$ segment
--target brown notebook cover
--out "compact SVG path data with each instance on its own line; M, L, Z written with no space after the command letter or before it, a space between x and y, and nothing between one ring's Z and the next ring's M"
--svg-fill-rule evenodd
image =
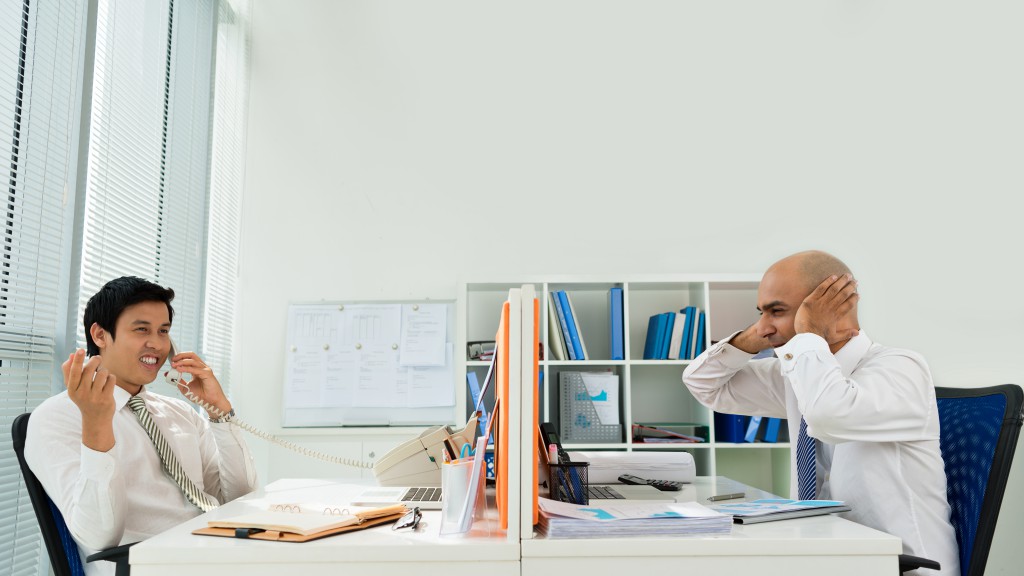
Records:
M305 535L279 531L265 530L207 527L194 530L191 534L225 537L230 537L270 541L297 542L304 542L346 532L359 530L378 525L395 522L403 516L406 512L403 505L403 510L383 516L370 517L357 524L352 524Z

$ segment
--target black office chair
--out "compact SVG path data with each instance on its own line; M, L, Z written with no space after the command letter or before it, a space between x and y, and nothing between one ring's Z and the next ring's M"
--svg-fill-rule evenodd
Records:
M41 535L47 550L54 576L84 576L84 568L76 545L59 510L45 492L40 482L29 468L24 457L24 449L30 412L15 418L12 428L13 445L36 517L40 527ZM88 556L86 561L105 560L116 563L116 576L128 576L130 572L128 560L128 549L135 543L131 543L103 550Z
M1008 384L982 388L936 388L940 422L940 443L947 479L947 499L951 508L951 518L959 549L961 576L983 576L1015 449L1024 419L1022 412L1024 393L1019 385ZM900 572L920 568L938 568L935 562L903 554L900 558Z

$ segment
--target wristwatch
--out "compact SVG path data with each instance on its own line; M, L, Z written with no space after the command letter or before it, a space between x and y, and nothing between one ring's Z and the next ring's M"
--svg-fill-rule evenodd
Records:
M230 422L235 415L233 407L230 411L219 418L210 418L210 423L225 423Z

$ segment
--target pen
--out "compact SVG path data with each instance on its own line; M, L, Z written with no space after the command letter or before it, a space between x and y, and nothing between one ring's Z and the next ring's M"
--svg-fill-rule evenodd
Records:
M746 493L740 492L736 493L732 493L726 494L714 495L708 498L709 501L718 501L731 499L744 498Z

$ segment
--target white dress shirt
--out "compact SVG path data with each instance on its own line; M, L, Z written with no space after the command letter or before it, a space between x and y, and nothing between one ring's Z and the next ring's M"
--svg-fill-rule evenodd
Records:
M934 387L927 364L917 353L875 345L862 330L833 356L825 340L816 334L799 334L775 350L776 358L757 359L729 343L735 334L708 349L684 370L683 381L698 401L719 412L787 418L791 439L797 439L801 417L806 421L808 434L816 439L818 498L842 500L853 509L843 517L902 538L905 553L936 560L942 565L942 574L959 574L958 550L946 496L946 479L939 444L939 422ZM796 458L791 459L791 494L797 494Z
M49 398L33 411L29 422L25 450L26 461L64 517L71 533L78 544L83 563L87 555L108 547L143 540L200 514L200 510L186 499L180 487L165 473L153 443L127 403L131 394L116 386L114 393L116 408L113 420L115 444L109 452L98 452L84 446L81 440L81 412L65 392ZM151 415L185 472L197 487L219 503L227 502L255 490L257 483L254 464L240 428L230 423L213 424L185 401L153 393L144 388L139 394L144 400ZM114 575L114 564L105 560L84 564L87 576Z

